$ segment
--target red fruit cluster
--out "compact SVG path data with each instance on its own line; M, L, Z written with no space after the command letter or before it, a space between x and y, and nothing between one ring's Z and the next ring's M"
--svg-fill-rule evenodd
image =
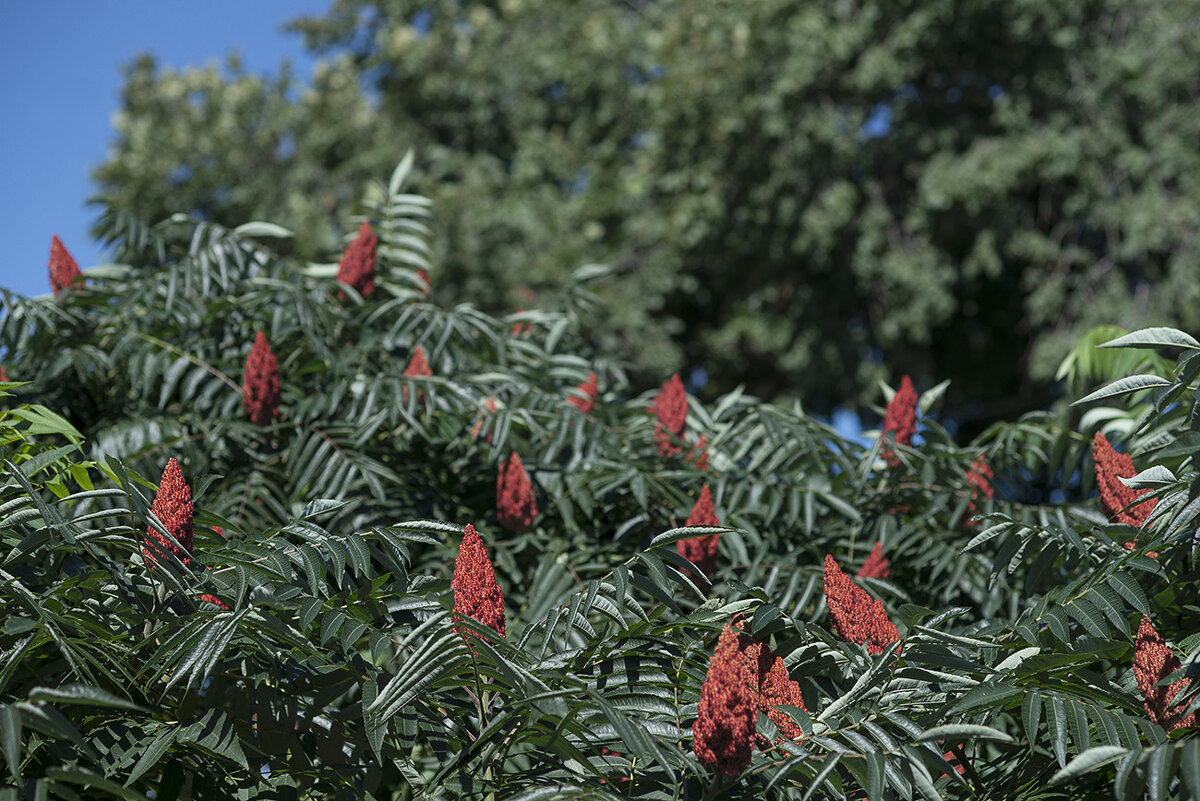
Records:
M897 627L887 618L885 609L880 601L872 597L841 570L831 555L826 555L824 567L824 592L833 627L841 641L865 644L869 654L879 654L899 639Z
M197 596L198 600L212 604L218 607L224 611L230 611L230 607L216 596L210 593L206 593Z
M943 757L955 770L960 775L965 775L965 765L962 764L954 750L948 750L943 753ZM948 774L940 774L944 776ZM960 743L959 748L962 747Z
M990 499L994 498L994 488L992 484L994 473L987 461L985 456L980 455L975 458L965 476L965 480L970 489L970 496L967 504L965 526L969 529L976 525L976 521L969 519L977 514L984 498Z
M404 371L404 376L411 378L420 378L433 376L424 348L418 344L413 350L409 362ZM408 387L403 387L402 398L404 404L408 404ZM417 393L418 402L424 402L424 390Z
M1176 696L1188 686L1190 680L1182 678L1167 686L1158 685L1181 667L1181 662L1159 634L1148 617L1143 616L1135 639L1134 656L1134 672L1139 689L1144 698L1144 707L1149 719L1169 731L1176 728L1197 726L1197 712L1184 715L1185 705L1171 707Z
M737 633L726 623L710 662L702 689L693 730L693 750L704 765L716 769L726 776L738 776L749 765L753 749L757 718L757 705L754 692L756 677L741 653Z
M1130 454L1116 452L1105 436L1097 430L1093 439L1093 456L1096 480L1098 486L1102 508L1110 520L1141 528L1157 504L1156 498L1140 504L1139 499L1151 490L1137 491L1126 486L1118 479L1131 477L1137 474ZM1127 547L1133 547L1133 543L1129 543Z
M260 330L256 334L255 340L245 362L242 391L244 408L251 421L257 425L267 425L277 416L281 393L277 361L264 332Z
M574 406L585 415L592 412L598 392L598 387L596 373L592 370L588 375L587 380L578 385L578 395L572 395L568 397L568 402Z
M533 328L532 323L518 321L513 324L511 331L511 336L515 337L519 337L532 332ZM524 308L518 308L518 314L526 312Z
M461 618L469 617L494 630L504 637L506 631L503 594L496 580L494 568L485 548L473 525L467 523L461 544L456 558L451 586L454 594L454 613Z
M890 574L890 569L888 560L882 556L882 542L876 542L874 548L857 573L857 578L869 578L888 579Z
M765 714L776 726L781 735L776 742L786 739L796 740L803 735L802 728L778 706L793 706L806 710L799 684L790 678L782 659L771 651L769 647L755 640L749 634L742 632L739 637L739 646L741 655L753 680L752 689L758 710ZM735 626L740 630L740 621L735 621Z
M895 443L902 445L911 445L916 425L916 408L918 396L909 377L905 374L902 378L900 386L886 407L882 431L885 436L889 433L893 433ZM882 450L883 457L889 465L895 467L900 463L899 456L885 444Z
M537 516L538 511L532 483L517 453L513 451L501 465L497 477L497 508L499 522L505 527L517 533L528 532Z
M415 346L411 355L410 360L403 374L408 377L431 377L432 373L425 350L421 345Z
M152 504L152 511L175 541L171 542L152 526L148 527L143 543L142 552L148 566L155 568L159 559L167 560L170 553L186 566L190 566L193 547L193 507L190 488L184 479L177 460L172 456L165 466L159 486Z
M688 408L687 396L678 373L674 375L664 383L649 410L657 419L654 437L658 453L665 457L678 456L682 451L682 447L676 443L683 436Z
M759 707L776 726L782 736L777 741L784 739L796 740L803 735L803 730L791 717L778 707L785 705L805 709L799 684L790 678L782 659L772 652L764 644L759 656L759 692L758 697ZM770 665L766 671L761 670L764 660Z
M677 552L697 566L704 575L712 576L715 571L720 534L711 534L678 541L676 544ZM709 487L705 485L686 522L685 526L718 526L722 524L716 514L713 500Z
M52 291L55 296L59 295L61 291L71 286L75 281L84 278L77 263L56 235L52 235L52 239L49 264L49 274Z
M346 249L339 263L337 281L351 287L363 297L371 295L375 289L375 265L378 240L368 221L364 220L355 238Z

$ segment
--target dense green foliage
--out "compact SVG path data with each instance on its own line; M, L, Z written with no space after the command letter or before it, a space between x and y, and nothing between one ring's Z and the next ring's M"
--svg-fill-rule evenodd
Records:
M587 270L542 309L509 319L425 301L415 269L426 257L428 201L403 190L409 161L367 195L365 210L380 236L375 292L365 298L334 281L335 270L286 255L286 230L259 222L232 229L175 216L151 227L117 211L104 218L121 264L87 271L87 286L35 299L4 295L0 343L9 380L0 413L0 599L7 611L0 633L0 797L70 797L315 798L846 798L1160 798L1200 793L1200 741L1191 729L1168 733L1147 717L1132 668L1134 635L1144 614L1193 668L1199 643L1197 523L1200 343L1174 330L1151 331L1124 344L1160 347L1172 360L1141 349L1110 360L1085 342L1066 366L1072 380L1162 370L1096 394L1113 405L997 424L963 448L929 414L942 390L925 389L918 445L886 444L900 459L896 467L803 412L733 392L706 403L690 397L681 458L659 456L650 393L633 395L617 360L589 350L583 334L594 322ZM692 723L718 629L736 614L782 657L809 710L790 709L803 735L756 751L743 774L721 781L692 754ZM878 655L838 640L829 623L821 582L826 553L852 573L881 541L892 576L860 582L883 602L903 641ZM508 636L465 642L452 626L451 570L464 523L479 528L505 598ZM1093 493L1089 430L1100 424L1148 470L1137 480L1162 496L1144 531L1108 522ZM192 568L143 558L155 482L175 456L194 492L196 532ZM283 403L269 426L250 424L241 404L241 370L258 329L265 332L278 359ZM529 532L508 533L496 521L496 468L515 449L534 478L540 514ZM675 542L719 530L720 553L711 584L686 569ZM706 483L726 529L677 529ZM982 452L996 472L994 503L974 492L965 474ZM599 375L600 396L588 415L568 402L590 370ZM432 377L404 376L417 345L429 352ZM688 455L701 435L707 440L708 471ZM1178 702L1200 706L1196 681ZM763 715L758 731L773 741L777 728ZM229 611L199 599L214 594Z
M338 0L328 15L299 24L311 49L328 57L315 82L291 100L287 86L231 71L159 71L147 60L131 68L113 156L97 172L100 194L143 219L156 220L180 209L231 227L247 219L272 219L295 229L299 255L321 261L334 247L363 182L390 169L397 145L422 152L419 187L438 203L436 289L443 301L468 299L493 315L542 304L569 283L573 267L604 262L623 278L595 288L612 302L586 337L593 346L632 361L636 386L649 387L673 371L702 367L712 378L708 399L741 383L759 397L801 397L813 411L872 401L876 380L910 373L924 387L951 377L948 412L972 429L1049 404L1053 370L1073 343L1095 324L1200 326L1195 230L1199 224L1200 10L1196 1L1118 0L815 3L602 2Z

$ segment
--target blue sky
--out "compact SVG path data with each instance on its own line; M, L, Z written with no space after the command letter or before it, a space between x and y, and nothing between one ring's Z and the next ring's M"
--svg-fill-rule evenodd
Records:
M276 73L283 59L291 60L297 79L308 80L314 63L297 35L282 32L282 24L298 16L325 13L333 0L158 0L5 0L0 3L0 203L0 286L27 296L50 292L47 268L51 236L57 233L83 269L108 261L87 232L96 214L85 203L94 190L89 178L90 170L103 159L114 136L110 121L118 108L122 67L143 51L154 54L160 65L178 68L214 60L223 65L227 52L237 50L247 71Z

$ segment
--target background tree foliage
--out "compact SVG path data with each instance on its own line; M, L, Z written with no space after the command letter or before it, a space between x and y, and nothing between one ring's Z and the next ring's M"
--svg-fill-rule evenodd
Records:
M750 3L338 0L326 16L297 22L311 49L330 58L313 85L300 90L232 71L159 72L145 59L130 68L116 149L96 175L101 195L146 220L181 209L230 226L251 218L274 219L296 229L298 253L323 259L364 181L389 169L398 146L420 148L420 186L437 201L438 291L494 312L510 312L569 282L570 267L600 261L626 277L599 290L609 302L603 321L588 333L594 345L632 360L642 387L671 370L704 368L716 392L742 383L760 397L796 395L816 410L862 401L886 368L913 374L919 387L952 377L948 401L953 417L972 426L1046 404L1053 368L1081 333L1097 323L1200 325L1195 235L1200 207L1200 85L1193 68L1200 54L1200 9L1195 2L1090 0L795 3L765 0Z
M921 396L920 444L861 447L794 406L763 403L739 391L688 403L680 457L660 455L650 393L634 394L616 359L591 350L583 334L593 326L587 269L542 309L506 318L426 301L416 269L428 257L428 200L405 191L409 160L362 202L380 237L375 292L365 298L334 281L336 271L287 254L287 230L261 221L230 228L175 215L151 226L111 209L101 223L121 263L86 271L86 285L31 299L4 294L0 340L8 380L0 389L0 727L0 797L241 798L643 798L648 799L1161 798L1200 794L1200 743L1194 728L1167 731L1147 715L1133 668L1135 631L1147 615L1188 671L1196 665L1200 542L1197 538L1200 341L1173 329L1139 331L1107 344L1133 350L1095 351L1111 330L1081 344L1065 368L1072 383L1099 373L1118 380L1088 395L1087 412L1032 413L960 447L931 417L938 391ZM692 726L717 632L733 616L782 658L805 706L783 710L800 732L784 739L764 714L750 764L722 779L695 758ZM827 553L852 573L878 541L891 563L890 578L861 580L897 626L901 642L877 654L839 640L829 622L821 576ZM450 621L455 553L465 523L479 527L504 594L507 636L466 642ZM1144 472L1131 482L1160 496L1143 529L1109 521L1094 497L1088 440L1098 424L1131 451ZM169 457L178 458L196 504L192 566L144 559L156 481ZM240 374L256 330L264 330L278 358L283 402L270 425L251 424L242 405ZM530 531L506 532L496 510L498 465L516 450L532 475L540 512ZM710 582L677 554L678 540L716 533L722 539ZM705 485L726 528L678 528ZM981 455L995 468L996 500L984 498L966 473ZM592 370L601 390L588 414L567 400ZM418 345L429 351L432 376L410 377L405 368ZM1193 680L1175 703L1200 707L1200 681ZM703 435L709 465L687 456Z
M357 88L357 77L347 61L328 60L315 73L313 84L300 91L285 64L277 79L246 74L235 54L221 70L215 63L179 71L159 70L152 56L142 56L128 66L115 125L119 139L110 159L95 172L101 190L115 205L143 219L158 221L177 211L232 227L250 219L288 219L297 231L291 246L309 257L338 248L337 215L358 201L368 176L384 173L396 162L396 148L392 141L385 159L370 147L388 140L369 101Z

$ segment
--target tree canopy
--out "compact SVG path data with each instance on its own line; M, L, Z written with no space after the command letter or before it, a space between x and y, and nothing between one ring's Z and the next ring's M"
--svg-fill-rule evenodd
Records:
M772 0L745 3L338 0L327 15L295 22L310 49L328 58L311 87L250 76L236 68L161 72L145 58L129 69L113 155L96 173L99 194L143 219L184 211L230 226L249 218L273 219L296 230L295 252L318 261L332 249L359 189L412 145L419 154L415 183L435 200L433 290L499 314L530 306L568 284L572 267L601 262L622 278L597 287L606 311L584 335L596 348L628 358L642 387L678 369L707 395L741 384L762 397L798 397L816 411L867 400L876 380L910 373L920 388L950 377L947 412L972 428L1049 402L1054 368L1082 333L1097 323L1200 325L1195 229L1200 221L1200 80L1200 8L1196 0L1069 0L796 3Z

